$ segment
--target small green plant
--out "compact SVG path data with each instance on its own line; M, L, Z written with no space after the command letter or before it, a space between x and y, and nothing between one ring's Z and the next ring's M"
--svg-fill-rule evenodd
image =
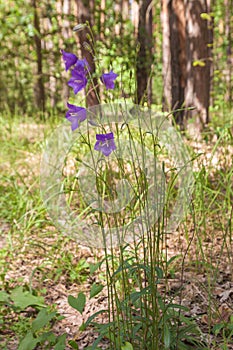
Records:
M9 292L1 291L0 296L1 314L3 315L1 319L4 328L4 322L12 312L15 314L15 320L11 327L11 331L17 335L19 339L18 350L32 350L36 349L38 345L43 346L43 349L51 350L51 346L56 350L64 350L65 348L66 334L56 336L51 329L54 323L63 318L58 313L54 307L46 305L42 296L38 296L21 286L18 286ZM28 313L29 317L21 316L22 313ZM27 311L29 307L31 311Z
M221 336L221 337L223 340L223 344L221 344L221 349L223 350L227 350L230 348L228 347L231 343L232 345L233 337L233 316L231 315L228 322L227 321L218 323L214 325L213 330L212 330L215 336Z
M151 270L149 266L142 263L138 264L132 257L123 260L123 265L118 266L111 276L111 287L114 291L114 304L116 309L113 311L109 321L103 324L96 322L96 318L100 313L108 315L108 310L100 310L89 317L85 323L80 327L80 331L86 330L90 326L94 327L99 334L99 336L89 349L96 350L103 339L109 339L109 349L129 349L138 350L145 349L149 350L154 349L174 350L179 349L183 350L196 349L206 349L205 343L200 340L202 336L201 332L194 318L184 315L189 311L187 307L174 303L172 299L165 296L159 292L158 288L160 283L162 285L165 277L162 268L156 265L156 277L155 281L156 289L156 295L153 299L154 287L147 283L145 287L140 289L137 285L143 274L147 281L151 280ZM69 304L81 314L85 311L86 297L84 293L80 292L76 298L70 295L68 299ZM89 298L95 297L102 291L103 285L94 284L91 289ZM128 289L123 293L123 287ZM155 305L151 304L155 299ZM156 343L156 348L152 345Z

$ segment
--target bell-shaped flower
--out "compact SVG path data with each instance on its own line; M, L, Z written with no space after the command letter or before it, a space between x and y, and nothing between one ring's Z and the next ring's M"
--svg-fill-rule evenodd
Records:
M66 114L66 118L71 122L71 127L72 131L73 131L79 127L81 122L83 122L87 117L86 113L86 109L82 107L77 106L72 104L67 103L67 106L69 109Z
M71 78L68 82L68 85L72 87L74 91L75 95L76 94L81 90L86 87L87 83L86 73L83 71L78 70L75 68L74 68L71 73L72 74Z
M69 68L76 64L76 63L78 60L77 56L75 54L67 52L63 50L61 50L61 51L65 65L66 71L70 69Z
M118 76L118 74L114 73L112 70L108 73L106 73L102 74L100 78L103 84L105 85L107 90L112 89L114 89L115 85L115 80Z
M116 146L114 140L114 135L111 131L111 133L103 134L97 134L96 137L96 143L94 147L94 149L103 153L103 155L108 156L115 150L116 150Z

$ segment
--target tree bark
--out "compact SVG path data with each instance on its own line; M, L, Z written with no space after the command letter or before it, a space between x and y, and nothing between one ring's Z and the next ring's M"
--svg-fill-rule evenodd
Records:
M92 50L91 34L87 28L84 29L79 31L78 33L81 50L82 58L86 58L87 61L90 67L91 73L94 77L95 72L95 65L94 58ZM79 24L88 22L92 27L93 23L93 16L94 2L93 0L89 1L83 0L77 0L77 16ZM99 104L99 97L98 99L99 94L98 83L97 78L93 77L93 82L94 88L92 85L87 93L86 102L88 107L93 106Z
M170 26L169 17L170 13L169 10L168 1L166 0L162 0L162 7L161 16L162 30L163 42L162 40L163 62L163 110L166 111L170 111L172 108L172 91L171 86L172 88L171 75L171 60L170 37Z
M194 109L185 113L187 119L194 118L194 123L195 129L200 131L209 121L210 86L211 82L210 76L212 55L212 42L213 38L212 27L212 23L208 20L201 17L201 14L206 13L210 13L210 0L185 0L186 30L187 42L186 40L187 63L187 82L185 92L185 107L194 107Z
M233 41L233 26L231 18L232 18L233 14L233 0L224 0L225 12L225 36L227 40L227 53L226 51L227 57L227 63L226 84L227 88L226 95L226 101L229 102L231 108L232 105L233 97L232 79L233 65L232 49Z
M150 73L152 62L152 36L150 32L148 32L147 20L150 18L147 15L147 11L152 0L140 0L139 5L139 15L138 34L137 41L138 39L139 48L137 60L136 65L137 92L136 104L137 103L139 104L144 102L146 96L148 101L147 88L148 80ZM149 10L151 11L151 7Z
M182 108L184 103L184 99L186 76L186 60L185 45L186 41L185 28L185 20L184 5L183 0L172 0L169 5L169 27L171 28L170 33L170 38L171 62L170 60L171 68L171 106L174 113L174 117L176 122L183 128L183 123L184 111Z
M43 111L45 110L45 92L43 78L43 60L42 49L41 40L40 25L38 13L37 2L36 0L32 0L32 4L34 13L34 27L35 29L34 40L36 55L36 80L34 88L34 92L35 100L36 107Z
M188 118L194 118L194 122L195 130L200 130L209 122L209 112L210 90L211 79L210 74L211 70L212 50L213 33L210 12L210 0L162 0L163 47L163 75L164 83L163 110L174 110L173 114L176 122L183 130L187 125ZM189 107L193 107L192 111Z

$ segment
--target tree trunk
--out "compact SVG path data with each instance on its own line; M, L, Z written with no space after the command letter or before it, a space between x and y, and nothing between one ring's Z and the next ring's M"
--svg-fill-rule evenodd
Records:
M172 0L169 5L169 27L171 28L170 33L170 47L171 55L170 53L171 61L170 59L171 69L171 107L174 112L174 117L176 122L183 128L183 124L184 110L182 110L184 103L184 97L186 77L186 60L185 45L186 41L185 32L185 22L184 5L183 0Z
M82 58L86 58L91 70L91 72L94 76L95 70L95 65L93 53L92 48L91 35L88 29L86 28L78 32L80 47L81 45L81 50ZM92 27L93 23L93 17L94 1L77 0L77 15L79 24L88 22ZM88 107L93 106L99 104L99 90L97 86L98 84L97 78L93 78L93 84L87 93L86 102Z
M139 3L139 18L138 31L138 35L137 39L138 39L139 48L137 60L136 65L137 92L136 103L140 104L141 103L143 104L146 96L148 101L147 90L147 86L152 64L152 37L150 31L148 34L148 27L147 22L149 18L147 15L147 10L151 11L150 5L152 0L141 0Z
M230 103L230 107L232 107L233 93L232 83L233 63L232 51L233 39L233 24L231 18L232 20L233 12L233 0L224 0L225 12L225 36L227 40L227 62L226 83L227 88L226 95L226 101Z
M134 33L136 39L138 35L139 19L139 5L137 1L135 0L131 0L130 5L131 20L134 27Z
M209 121L210 82L211 83L210 77L212 53L212 39L213 41L212 25L211 21L200 15L206 13L207 15L210 11L210 0L185 0L186 30L186 34L187 38L186 42L187 62L187 82L185 92L185 107L194 107L195 109L185 112L186 118L194 118L194 129L200 131Z
M171 59L170 36L170 26L169 17L170 13L169 10L168 1L166 0L162 0L161 22L162 24L162 34L163 40L162 44L163 58L163 110L166 111L170 111L172 108L172 91L171 86L172 88L171 77Z
M34 25L35 31L34 40L36 55L36 80L34 90L35 101L36 107L43 111L45 110L45 92L43 78L43 64L42 59L43 61L42 49L41 40L40 25L37 6L37 2L36 0L32 0L32 4L34 12Z
M153 60L152 56L154 52L155 48L152 42L153 38L153 29L154 31L153 22L153 6L152 8L153 2L151 2L150 7L147 11L146 20L147 31L149 40L149 46L150 68L147 86L147 97L148 105L151 106L152 102L153 95L152 86L152 66Z
M209 122L209 117L210 85L211 81L210 74L212 54L212 41L213 39L211 17L208 13L210 12L209 0L162 0L163 47L163 75L164 83L163 110L174 110L173 114L176 122L183 130L187 125L187 120L194 117L194 122L195 130L200 130ZM194 109L188 110L189 106Z

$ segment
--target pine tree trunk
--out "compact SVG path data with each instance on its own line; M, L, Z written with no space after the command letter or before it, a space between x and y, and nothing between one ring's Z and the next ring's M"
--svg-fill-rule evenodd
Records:
M37 6L37 2L36 0L32 0L32 4L34 12L34 25L35 31L34 40L36 55L36 79L34 87L34 91L35 101L36 107L42 111L46 110L45 109L45 92L43 78L43 60L40 30L40 25Z
M91 51L92 45L90 38L91 36L88 29L86 28L78 32L79 41L81 49L82 58L86 58L91 70L91 72L94 76L95 70L95 64L92 49ZM93 19L94 1L77 0L77 13L78 23L80 24L88 22L92 27L93 23ZM98 84L97 78L93 78L93 85L95 86L95 90L92 85L87 93L86 102L88 107L93 106L99 104L99 100L98 98L99 94L99 90L97 86Z
M224 1L225 11L225 36L227 40L227 62L226 83L227 88L226 95L226 101L229 102L231 108L232 105L233 97L233 88L232 84L233 74L233 59L232 55L233 51L232 49L233 43L233 24L231 18L232 20L233 14L233 0L226 0Z
M209 0L162 0L163 49L163 76L164 82L163 109L169 111L174 110L173 114L176 122L183 130L187 125L187 121L190 117L194 119L194 130L199 131L208 123L209 119L210 88L211 80L210 74L211 72L212 48L213 34L211 16L209 15L210 9ZM207 16L202 17L205 13Z
M170 26L169 17L170 13L169 10L168 1L166 0L162 0L162 6L161 17L162 29L163 43L162 41L163 61L163 110L166 111L170 111L172 108L172 91L171 86L172 88L171 77L171 59L170 36Z
M211 46L213 38L212 29L212 24L209 20L202 18L201 14L210 12L210 0L185 0L186 30L186 34L187 38L186 42L187 62L187 82L185 92L185 107L194 107L194 110L186 112L186 119L193 118L194 120L194 129L201 131L209 121L210 84L211 80L210 77L212 53L212 48Z
M171 107L174 112L174 116L176 123L180 125L183 130L183 123L184 111L182 108L184 104L184 99L186 76L186 60L185 45L186 41L185 30L185 22L184 5L183 0L172 0L169 5L169 21L170 33L170 37L171 77Z
M187 64L186 59L186 40L186 24L185 15L184 0L174 0L170 1L164 0L163 3L162 15L163 33L163 68L164 90L163 109L167 111L174 111L173 115L175 119L176 123L180 125L181 129L184 129L184 99L186 84L187 73L186 68Z
M151 68L152 62L152 40L151 33L148 33L148 29L147 22L148 18L147 13L148 8L152 0L141 0L139 3L139 18L138 31L138 35L137 39L138 39L139 48L137 60L136 65L137 91L137 98L136 103L143 103L146 98L148 102L147 90L147 86Z

